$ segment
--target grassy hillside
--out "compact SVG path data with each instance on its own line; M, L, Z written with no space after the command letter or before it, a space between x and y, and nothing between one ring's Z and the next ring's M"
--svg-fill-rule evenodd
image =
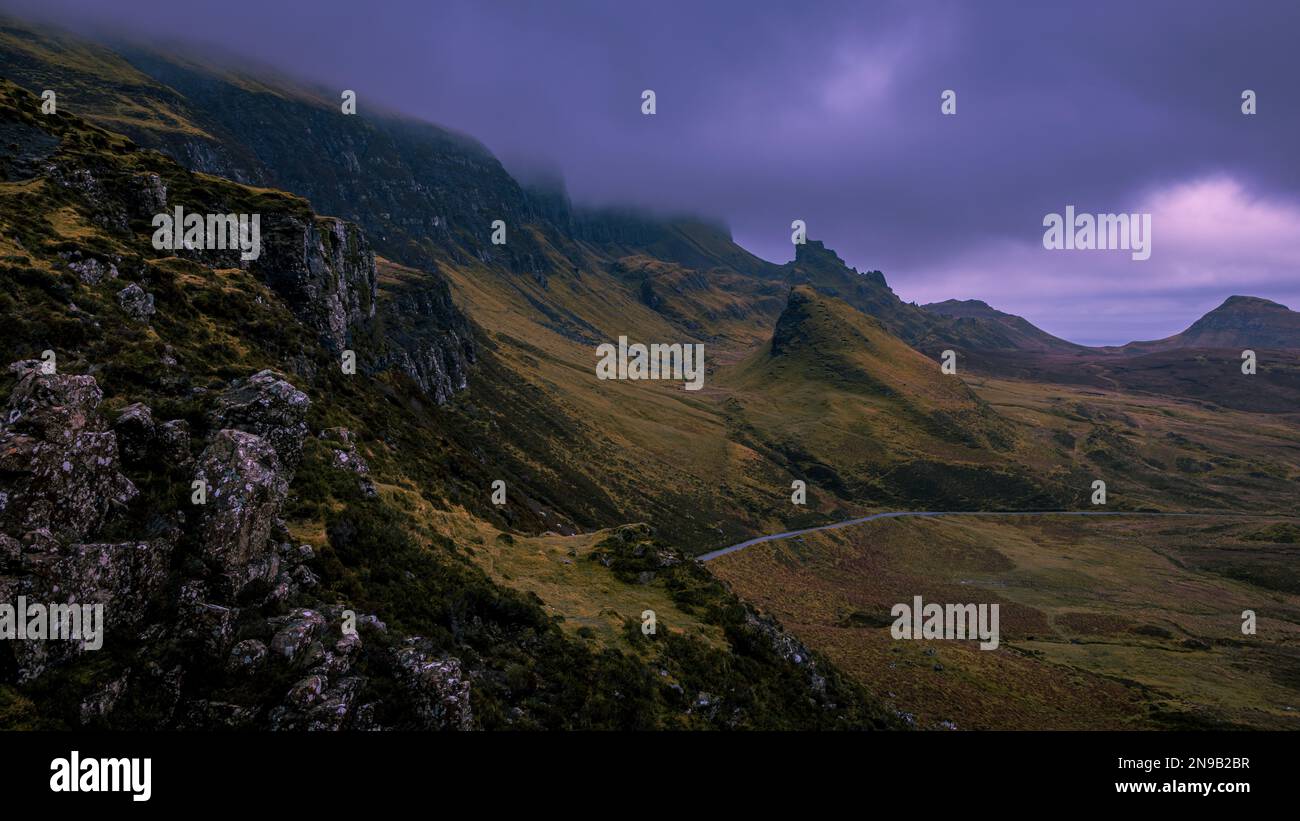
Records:
M868 693L804 651L794 660L786 637L645 528L588 537L572 545L583 571L570 586L543 588L543 574L512 550L505 517L536 532L558 517L550 501L587 518L612 517L595 492L576 498L559 454L575 431L535 430L538 418L566 419L547 396L535 396L501 364L489 340L479 355L476 386L441 406L387 356L428 345L391 324L418 314L392 307L435 304L440 294L415 270L386 268L374 310L364 286L378 277L356 228L316 214L297 196L197 174L69 114L43 115L37 98L7 82L0 86L0 129L6 134L0 185L2 347L15 358L56 354L59 379L93 377L107 418L123 436L127 407L142 404L188 429L188 452L169 461L123 461L124 478L139 492L90 537L109 542L148 538L170 551L137 606L152 629L114 635L103 654L80 655L31 682L13 685L10 658L0 658L0 713L9 727L271 726L279 720L276 706L302 673L275 667L252 677L236 675L223 655L230 641L283 623L288 605L329 612L345 607L377 615L391 631L365 641L400 661L402 635L465 673L476 728L881 727L894 723ZM187 622L187 593L207 587L205 517L188 511L192 457L210 458L223 404L249 375L267 367L285 375L310 403L281 513L257 528L313 550L290 601L230 601L204 610L240 618L209 634ZM149 241L157 196L199 212L259 212L264 227L262 259L241 267L227 252L155 250ZM361 660L340 698L371 698L365 719L344 711L339 719L391 726L417 726L399 674L380 663ZM27 554L43 543L57 553L84 549L32 532L5 534L3 587L33 571ZM344 287L359 289L357 310L341 314L343 339L335 339L321 309L345 302ZM346 429L367 469L363 478L339 467L338 430ZM352 376L339 369L335 343L358 346L362 369ZM489 502L491 479L509 477L510 504L501 511ZM136 288L152 297L152 313L134 312L122 294ZM146 671L176 669L170 689L136 681ZM24 452L31 435L6 432L6 459ZM660 628L652 637L639 631L642 609L658 611ZM106 686L127 693L87 719ZM16 395L16 370L0 377L0 399ZM26 473L7 462L4 481L26 481ZM158 692L176 692L169 707L150 700ZM653 566L628 574L647 554L652 544ZM532 473L527 460L540 459L546 474ZM594 602L601 592L611 593L612 606Z
M713 571L861 681L869 682L921 727L1025 729L1294 728L1300 727L1300 653L1300 588L1296 588L1294 541L1265 519L1180 520L1007 518L999 519L888 520L754 547L713 561ZM1001 647L983 652L974 641L897 641L890 637L890 607L920 594L925 601L1000 603ZM1242 635L1242 611L1257 612L1257 634Z

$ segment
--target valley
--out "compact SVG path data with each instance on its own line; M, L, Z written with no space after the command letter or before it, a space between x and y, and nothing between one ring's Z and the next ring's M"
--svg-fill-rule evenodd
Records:
M13 23L0 28L0 299L5 443L0 514L0 590L86 583L85 595L138 608L141 620L118 624L103 655L0 657L0 717L7 726L52 728L571 729L938 729L1295 728L1300 702L1300 582L1295 507L1300 468L1300 329L1295 312L1270 301L1234 295L1175 337L1108 349L1079 346L977 300L905 303L879 270L857 271L817 238L795 246L785 264L755 257L712 220L574 205L561 190L522 185L474 139L396 115L342 116L327 92L135 46L108 48ZM894 641L889 610L915 600L999 604L1002 633L994 651L966 641ZM156 214L253 214L258 250L151 241ZM324 624L345 610L369 615L360 646L326 637ZM228 491L217 514L187 501L198 468ZM106 576L82 572L93 547L127 564ZM62 88L59 114L41 114L38 92L49 83ZM67 491L62 464L95 466ZM1258 351L1258 373L1241 372L1245 348ZM940 371L942 351L956 351L957 373ZM1096 481L1106 483L1106 505L1090 502ZM1241 632L1245 610L1257 614L1256 633ZM47 350L58 368L35 372Z
M895 706L928 729L1022 729L1297 728L1300 705L1298 591L1294 569L1294 525L1264 519L1162 520L1123 518L1007 517L894 519L755 546L710 562L713 571L851 674L872 683ZM894 641L890 636L890 607L915 595L938 601L993 601L1001 604L1001 649L985 653L972 641ZM1242 612L1258 613L1258 633L1242 635Z

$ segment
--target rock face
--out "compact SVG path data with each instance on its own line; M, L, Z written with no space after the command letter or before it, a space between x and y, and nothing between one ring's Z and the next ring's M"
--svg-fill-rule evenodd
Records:
M79 541L100 528L112 509L124 507L138 494L136 488L121 472L116 434L108 430L98 410L102 395L93 377L44 373L40 361L23 361L10 366L19 376L0 429L0 528L14 534L45 528L57 538Z
M455 307L446 284L438 280L395 287L385 308L385 326L389 343L387 351L378 357L376 370L395 367L406 373L424 393L440 404L449 402L454 393L467 387L469 372L477 357L471 325Z
M471 139L428 124L374 114L341 120L336 112L289 95L257 94L199 69L147 54L125 51L134 67L187 97L192 113L203 120L204 130L221 138L134 128L127 122L120 126L140 144L159 149L190 168L251 184L291 191L310 200L321 212L337 214L357 222L373 237L386 239L385 255L410 265L423 266L430 260L425 250L431 244L464 248L485 229L484 213L519 226L538 213L521 188L489 150ZM339 158L323 175L320 156Z
M101 607L103 631L118 635L138 625L145 616L167 577L167 567L173 545L166 540L112 544L60 544L45 532L30 533L19 568L14 593L42 606L67 605ZM15 679L20 683L36 679L48 670L85 652L85 646L79 640L13 641ZM14 604L13 598L6 595L7 603Z
M310 402L309 398L286 380L282 375L270 370L263 370L246 380L234 383L219 399L214 415L214 427L248 432L264 439L274 450L282 465L290 470L296 468L301 458L303 440L307 433L305 418Z
M200 457L197 478L206 483L207 493L200 533L203 559L218 572L226 576L236 593L252 580L250 572L255 557L261 553L288 493L285 471L275 451L265 439L243 431L221 430Z
M434 657L422 647L419 638L407 639L408 646L396 652L395 663L414 702L415 714L424 729L443 729L466 730L472 727L472 713L469 700L470 686L458 659Z
M354 329L375 316L377 283L374 252L362 231L354 225L335 218L268 214L262 226L261 255L249 263L249 268L282 296L304 323L315 330L328 349L340 351L350 346Z
M220 138L134 128L122 121L114 124L143 146L159 149L188 168L258 186L270 186L305 196L321 213L336 214L356 223L298 213L262 213L262 256L244 264L231 252L221 264L248 268L280 294L296 315L333 351L347 349L365 322L383 312L389 351L366 359L368 369L400 368L440 405L466 386L475 357L473 331L465 315L452 303L446 279L436 270L439 258L469 259L480 246L487 213L514 226L535 220L554 208L534 201L483 146L431 125L375 117L340 119L325 109L285 96L252 93L195 70L141 52L130 56L136 67L189 98L192 113L205 119L205 131ZM371 243L387 257L422 270L421 281L402 288L393 303L377 306L377 280ZM509 246L495 250L506 267L542 278L546 257L525 232L514 233ZM165 210L168 192L161 180L145 178L133 182L132 198L151 214ZM320 155L343 158L322 176ZM230 211L214 203L203 208L216 212ZM317 141L329 133L328 146Z
M104 638L127 663L88 684L67 721L92 727L136 726L125 716L148 715L147 727L319 730L407 728L472 729L469 677L458 659L437 653L420 640L391 637L376 615L346 613L341 605L313 605L315 550L289 541L280 516L308 430L304 420L310 399L275 372L263 371L233 383L213 401L212 424L192 475L206 483L206 497L199 511L152 512L144 539L96 540L114 505L126 505L137 490L121 471L135 465L170 471L173 482L190 481L190 432L183 419L158 423L147 404L125 405L110 430L98 409L103 396L93 377L42 373L39 361L23 361L11 367L19 375L0 428L0 601L102 605ZM99 649L78 641L25 639L0 642L0 681L26 686ZM252 703L206 694L225 677L264 676L296 682L285 691L262 691ZM322 431L321 438L335 448L337 467L364 477L368 470L348 429ZM387 682L375 691L363 670L376 670Z
M42 363L24 360L10 367L19 377L0 428L0 554L0 598L12 605L18 595L43 606L59 604L102 605L107 628L114 630L130 629L145 613L164 583L173 546L166 534L146 540L108 543L88 542L103 527L113 511L123 509L139 492L121 470L116 433L109 431L98 407L103 396L93 377L43 373ZM61 641L13 642L14 678L21 683L40 676L50 667L81 654L81 642Z

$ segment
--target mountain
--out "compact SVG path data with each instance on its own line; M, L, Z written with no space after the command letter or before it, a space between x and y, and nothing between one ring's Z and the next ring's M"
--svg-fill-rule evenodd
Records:
M851 499L873 498L901 507L924 500L950 506L1054 507L1064 504L1072 494L1059 483L1026 467L1042 445L1034 442L1035 433L1003 417L956 376L942 373L939 362L916 351L890 332L884 323L809 285L795 285L767 345L755 351L724 378L721 387L728 392L727 413L736 439L756 451L793 463L792 472L818 490Z
M786 266L788 281L793 284L809 284L821 292L842 299L862 312L876 318L892 333L916 349L934 356L949 348L965 356L995 351L1071 353L1087 349L1046 333L1021 318L994 310L980 301L959 302L955 300L923 306L905 302L894 293L880 271L857 272L819 241L810 240L796 247L796 259Z
M103 655L59 655L0 641L0 724L24 726L318 728L867 728L899 725L869 677L851 680L690 557L756 536L887 509L966 510L1084 507L1092 480L1110 479L1115 509L1288 505L1297 473L1289 419L1239 415L1218 406L1233 370L1197 386L1205 402L1141 393L1102 370L1082 372L1072 355L1035 352L1048 343L1002 315L948 316L900 301L878 270L859 274L819 241L807 241L784 266L763 261L736 244L725 226L700 217L574 206L560 188L522 185L474 139L367 106L345 116L334 95L275 77L130 46L108 48L7 23L0 30L0 95L0 345L12 356L0 392L0 592L75 590L79 600L133 606ZM152 219L180 205L192 213L257 213L262 219L262 254L248 261L231 248L155 248ZM677 380L598 379L596 346L619 340L703 346L705 379L697 392ZM969 371L984 346L1020 367L1050 359L1060 379L1007 379ZM355 638L336 632L344 610L362 614ZM938 353L958 350L958 375L940 372ZM1183 373L1162 360L1149 368L1174 386ZM1284 405L1287 383L1250 391ZM58 113L43 114L37 94L57 90ZM1294 377L1266 360L1260 382ZM201 508L191 494L199 478L212 488ZM807 483L807 503L791 503L793 482ZM506 243L491 242L494 219L506 223ZM656 613L658 633L642 633L644 611ZM1222 357L1193 365L1218 373Z
M787 281L792 285L810 285L821 293L840 299L866 314L876 318L895 335L906 340L913 341L923 338L932 325L917 307L903 302L891 289L880 271L859 272L845 263L833 250L826 248L821 241L810 239L796 246L796 258L787 265Z
M1052 352L1076 352L1086 350L1083 346L1074 344L1043 331L1021 317L996 310L981 300L949 300L920 306L926 312L954 320L954 330L978 350L1009 350Z
M811 382L861 395L881 404L880 414L896 426L915 423L920 431L937 433L979 448L1006 448L1010 428L960 380L941 373L938 363L917 352L888 331L880 320L853 310L851 306L806 284L793 287L786 307L777 321L768 351L757 353L746 378L761 380L770 391L784 381Z
M754 612L647 526L628 525L605 492L564 460L583 436L573 417L511 372L501 345L453 308L445 280L378 256L361 226L317 213L302 197L193 171L64 110L47 115L35 94L0 80L0 344L15 359L0 377L0 597L102 604L108 616L103 653L69 642L0 642L0 720L6 728L336 729L887 727L898 723L862 686L846 680L776 624ZM179 206L191 213L259 215L260 253L248 260L234 247L156 247L154 217ZM534 593L542 572L517 562L553 549L544 577L572 567L564 608L579 623L566 625ZM573 519L608 522L555 548L549 539ZM646 638L636 620L648 605L660 615L662 634ZM492 482L508 481L510 505L489 502ZM355 374L340 365L347 352L358 354Z
M1117 349L1123 354L1137 355L1184 348L1261 349L1300 349L1300 314L1276 302L1251 296L1230 296L1219 306L1206 314L1181 333L1159 340L1130 343Z

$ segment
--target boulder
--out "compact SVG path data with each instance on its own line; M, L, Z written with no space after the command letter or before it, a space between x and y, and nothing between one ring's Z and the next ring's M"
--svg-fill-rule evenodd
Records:
M288 478L276 452L268 442L257 435L235 430L220 430L200 457L197 478L206 482L207 496L199 529L201 557L228 581L231 595L236 595L255 575L249 568L268 551L268 540L288 492Z
M124 507L139 494L134 486L121 472L116 434L106 429L98 408L102 395L93 377L43 373L40 362L26 361L10 366L19 376L0 428L0 528L15 534L45 528L60 540L79 541L99 530L112 509Z
M137 321L147 321L156 312L154 296L146 292L137 283L132 283L117 293L117 298L119 305L126 314Z
M422 646L423 642L418 638L411 638L395 654L395 672L400 684L405 687L410 698L414 716L421 729L436 730L448 729L459 730L472 730L473 720L470 702L470 684L458 659L448 656L436 656Z
M307 717L306 730L311 731L338 731L346 726L349 718L354 714L356 698L364 686L365 679L358 677L349 677L339 680L335 685L324 691Z
M156 429L150 408L142 403L135 403L123 409L113 426L122 458L129 463L140 463L147 459L156 435Z
M182 637L192 642L205 657L211 659L222 659L226 658L234 638L236 623L239 613L237 609L205 601L199 601L182 608L178 616L180 633Z
M246 639L236 644L230 653L227 664L227 668L230 672L238 674L249 674L258 671L264 664L268 654L268 649L264 643L256 639Z
M191 439L188 422L178 419L168 421L157 427L156 453L163 464L179 467L184 467L193 461L190 452L190 443Z
M10 365L8 369L19 377L11 395L2 425L9 431L29 434L43 441L69 441L78 433L105 430L98 409L103 397L93 376L44 373L44 362L36 360L21 360Z
M274 449L282 465L290 471L296 468L301 459L302 443L307 433L305 418L311 400L276 372L264 370L247 379L234 382L219 398L214 413L214 427L243 431L264 438Z
M80 258L79 254L72 252L66 264L68 269L76 274L82 283L94 286L107 279L116 279L119 275L119 271L112 262L106 264L95 258Z
M325 626L325 619L319 612L308 609L300 609L293 612L275 634L270 643L270 651L273 656L292 665L299 664L307 660Z

